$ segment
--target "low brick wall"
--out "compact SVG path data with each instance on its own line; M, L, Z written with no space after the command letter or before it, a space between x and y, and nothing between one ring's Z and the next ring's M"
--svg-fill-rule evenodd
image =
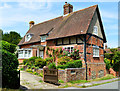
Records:
M59 70L58 73L58 79L60 80L64 80L62 81L67 82L75 80L85 80L85 76L86 78L85 73L85 68L68 68L64 70Z

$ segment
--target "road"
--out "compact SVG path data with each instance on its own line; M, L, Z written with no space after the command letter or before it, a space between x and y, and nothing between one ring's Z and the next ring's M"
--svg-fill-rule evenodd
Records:
M119 80L119 85L118 82L118 81L114 82L109 83L96 86L86 88L82 88L70 87L64 89L118 89L118 86L119 86L120 89L120 82Z

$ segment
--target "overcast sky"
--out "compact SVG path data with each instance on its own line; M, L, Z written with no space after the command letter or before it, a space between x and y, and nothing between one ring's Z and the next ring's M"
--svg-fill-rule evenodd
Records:
M64 2L0 2L0 29L2 29L4 33L11 31L15 31L19 33L23 37L28 30L29 28L29 21L34 20L36 24L53 18L63 15L63 8ZM108 47L109 47L113 48L118 46L118 3L116 2L67 2L73 5L74 11L76 11L90 6L98 4L102 20L106 36L107 40Z

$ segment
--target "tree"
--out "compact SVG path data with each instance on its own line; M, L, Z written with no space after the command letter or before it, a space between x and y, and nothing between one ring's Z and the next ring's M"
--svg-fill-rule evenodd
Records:
M18 32L12 31L9 33L7 33L3 34L2 40L6 41L10 43L15 44L17 45L20 41L22 39L20 35L21 34L16 33Z

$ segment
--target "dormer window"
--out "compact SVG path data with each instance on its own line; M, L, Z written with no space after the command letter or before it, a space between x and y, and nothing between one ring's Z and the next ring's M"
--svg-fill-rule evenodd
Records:
M98 35L98 27L96 26L94 26L93 30L93 34Z
M41 42L45 42L47 37L47 35L43 35L45 36L41 36Z
M30 41L31 37L32 39L32 34L27 34L25 37L25 42Z

